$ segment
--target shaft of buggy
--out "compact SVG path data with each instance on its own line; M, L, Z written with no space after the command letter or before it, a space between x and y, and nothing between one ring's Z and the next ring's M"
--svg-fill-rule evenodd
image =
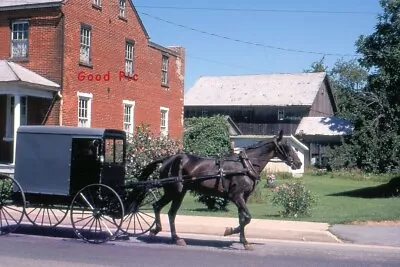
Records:
M181 182L184 183L188 183L196 181L200 181L205 180L212 179L220 177L224 177L234 175L246 174L248 170L244 169L243 170L235 171L222 171L217 173L198 176L191 176L187 175L177 176L159 179L147 180L145 181L131 182L125 185L125 188L145 188L147 189L152 188L161 187L166 184L177 183Z

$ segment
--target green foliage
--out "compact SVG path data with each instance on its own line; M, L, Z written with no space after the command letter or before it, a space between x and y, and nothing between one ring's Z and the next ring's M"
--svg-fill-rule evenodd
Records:
M209 117L196 117L186 118L185 121L184 145L185 151L193 153L202 156L214 156L226 154L230 152L230 141L227 121L224 116L220 115Z
M255 187L254 191L253 192L248 199L247 203L252 204L258 203L257 204L267 203L267 193L266 195L267 190L265 186L266 184L263 185L262 183L258 182Z
M329 73L334 90L334 94L337 101L339 111L336 115L344 118L354 124L353 136L344 138L341 146L332 148L328 153L331 168L335 170L344 169L358 169L370 173L395 173L400 171L400 89L400 41L400 0L381 0L380 3L383 9L383 14L379 15L375 30L372 34L366 36L361 35L356 42L357 52L362 56L357 60L345 61L341 59L337 61L335 65ZM313 62L314 69L319 64L323 62Z
M281 185L275 192L272 198L272 204L283 207L282 215L286 217L291 217L289 216L297 217L303 215L310 215L312 206L317 204L317 199L315 195L305 188L305 186L300 182L289 182Z
M229 153L231 149L230 143L229 132L227 121L224 116L217 115L210 117L194 117L185 119L185 131L183 140L185 151L193 153L200 156L220 156ZM197 197L197 201L205 204L209 210L220 210L225 211L229 201L225 198L204 195L196 192L190 192Z
M135 180L135 177L138 177L143 168L152 161L160 157L175 154L180 151L180 142L176 140L173 140L168 137L164 137L156 134L151 131L148 125L142 124L137 126L133 135L128 138L127 151L127 180ZM155 171L150 177L150 179L158 178L158 171Z

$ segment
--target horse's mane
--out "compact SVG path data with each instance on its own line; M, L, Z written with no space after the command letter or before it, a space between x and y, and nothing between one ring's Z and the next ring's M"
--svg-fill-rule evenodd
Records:
M267 144L272 143L272 141L270 140L261 140L257 142L244 147L243 148L247 150L257 149L258 148Z

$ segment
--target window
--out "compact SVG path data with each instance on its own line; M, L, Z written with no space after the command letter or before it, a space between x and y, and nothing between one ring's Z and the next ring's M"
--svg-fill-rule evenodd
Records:
M124 108L123 126L123 130L128 134L129 137L129 134L133 134L134 112L134 110L135 102L133 101L124 100L123 102Z
M28 22L24 21L18 21L12 23L11 45L11 57L14 58L27 58L28 56Z
M101 0L93 0L93 5L100 7L101 7Z
M81 25L81 29L80 48L80 62L83 63L87 64L91 64L91 48L90 50L91 42L91 26Z
M13 139L14 133L14 103L15 101L14 96L8 96L7 99L7 107L6 116L7 114L6 121L6 133L4 138L6 141L10 141ZM20 99L20 106L21 110L20 115L20 125L26 125L27 123L27 97L25 96L21 96Z
M164 55L162 57L162 79L161 81L163 85L168 85L168 60L169 60L168 56Z
M134 47L133 42L129 41L126 42L125 51L125 75L133 76L133 61Z
M167 136L168 134L168 115L169 109L167 108L162 107L160 108L161 116L160 131L162 135Z
M121 18L125 18L126 16L126 0L119 0L119 15Z
M86 127L90 128L91 118L91 108L92 94L80 93L78 93L78 127Z
M105 154L105 163L123 163L124 159L123 149L124 147L124 143L122 139L116 138L106 138L104 142L105 146L104 150Z
M284 110L282 109L278 109L278 120L284 120L285 116Z

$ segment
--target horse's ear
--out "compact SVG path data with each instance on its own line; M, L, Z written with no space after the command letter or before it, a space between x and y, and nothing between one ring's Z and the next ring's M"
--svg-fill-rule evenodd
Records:
M277 142L280 142L282 140L283 136L283 130L280 130L277 140Z

